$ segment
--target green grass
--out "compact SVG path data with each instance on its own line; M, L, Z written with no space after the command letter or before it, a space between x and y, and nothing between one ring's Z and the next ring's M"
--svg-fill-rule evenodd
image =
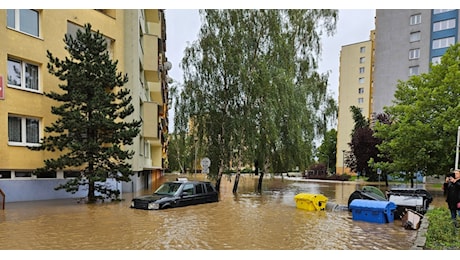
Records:
M426 241L424 249L431 250L456 250L460 249L460 228L456 228L453 223L450 217L450 211L446 208L435 208L428 211L425 215L429 219L429 224L426 235ZM458 220L460 224L460 219L458 219Z

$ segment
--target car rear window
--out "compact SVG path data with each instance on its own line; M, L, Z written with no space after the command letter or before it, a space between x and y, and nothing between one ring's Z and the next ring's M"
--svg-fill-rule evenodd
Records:
M208 193L213 192L215 191L214 187L209 183L206 183L206 189Z

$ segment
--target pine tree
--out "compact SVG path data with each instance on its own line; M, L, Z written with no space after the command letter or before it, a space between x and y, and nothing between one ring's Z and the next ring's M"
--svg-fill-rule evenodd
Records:
M69 169L80 169L80 176L56 187L55 190L64 189L68 192L74 193L83 188L87 188L88 192L87 196L88 202L94 202L98 199L113 198L118 198L119 191L106 184L107 178L112 178L117 181L130 181L131 165L126 161L132 158L134 151L126 150L126 146L133 144L133 138L139 134L141 122L134 120L127 122L126 118L133 113L134 108L131 102L132 98L129 94L129 90L122 86L128 82L128 77L117 71L118 61L112 61L108 52L106 40L99 32L92 32L90 24L86 24L83 30L78 30L75 37L68 35L64 36L65 48L70 56L62 60L53 56L52 52L46 51L49 62L47 67L49 72L64 83L58 86L63 91L45 93L46 96L58 102L59 106L52 106L51 112L59 118L49 126L45 127L44 131L49 134L42 138L42 145L34 150L60 151L58 158L51 158L44 161L45 166L36 170L38 174Z

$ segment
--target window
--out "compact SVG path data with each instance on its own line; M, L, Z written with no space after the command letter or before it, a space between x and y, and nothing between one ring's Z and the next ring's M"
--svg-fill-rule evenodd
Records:
M363 94L364 92L364 88L359 88L358 91L359 94Z
M455 42L455 37L446 37L448 38L444 38L433 40L432 47L433 45L433 49L436 49L449 47L449 46L454 44Z
M366 48L364 47L360 47L360 53L365 53Z
M55 178L57 177L57 173L54 171L50 171L46 172L38 173L36 174L37 178Z
M364 63L365 61L365 57L360 57L359 61L360 63Z
M15 171L15 177L24 178L28 178L32 177L32 172L28 171Z
M188 183L189 184L185 184L183 188L183 191L181 192L186 192L190 195L193 195L194 193L194 184Z
M195 186L196 190L196 194L201 194L205 193L204 185L202 184L198 184Z
M416 15L412 15L410 18L410 25L414 25L422 23L421 22L421 14L414 14Z
M418 48L416 49L411 49L409 52L409 58L410 60L414 59L418 59L420 56L420 49Z
M86 29L78 25L68 22L67 23L67 36L71 36L74 38L76 38L77 34L78 29L79 30L82 32L86 31L84 30ZM113 49L112 39L108 38L104 36L107 46L107 50L112 57L113 52L112 47Z
M433 14L438 14L454 10L455 9L434 9L433 12Z
M364 98L358 98L358 103L360 104L364 103Z
M433 65L439 64L441 61L441 56L435 56L437 57L432 57L432 61L430 61L434 64Z
M456 26L456 19L448 19L450 20L446 20L433 23L433 32L449 29L457 27Z
M359 73L362 74L365 72L365 67L360 67L359 69Z
M11 179L11 172L9 171L0 171L0 179Z
M409 68L409 76L411 76L418 75L419 73L419 66L412 66L410 67Z
M64 178L76 178L81 176L79 175L81 175L79 171L64 171Z
M7 82L9 86L12 86L29 90L39 91L39 69L37 65L32 64L21 61L20 60L8 59L7 64Z
M421 35L420 31L416 31L418 32L414 32L410 33L410 42L413 42L420 41L421 37Z
M360 77L359 80L360 85L361 84L365 82L365 78L364 77Z
M38 37L39 35L39 14L36 10L22 9L7 9L7 26L13 29Z
M206 183L205 186L206 184L206 189L208 193L213 192L214 192L214 190L213 185L212 187L210 183Z
M33 144L35 145L39 144L39 120L34 118L28 118L16 116L11 116L11 114L8 118L8 138L9 144L16 145L24 145L29 144L27 145Z

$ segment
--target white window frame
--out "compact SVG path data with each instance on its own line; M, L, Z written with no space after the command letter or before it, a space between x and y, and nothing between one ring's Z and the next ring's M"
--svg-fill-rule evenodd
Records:
M436 57L432 57L431 61L433 65L435 65L441 63L441 60L442 56L434 56Z
M410 35L410 42L416 42L421 40L421 32L419 31L415 31L417 32L411 32Z
M40 146L41 134L40 128L42 124L40 119L39 118L29 117L25 117L17 115L10 114L9 116L8 114L8 144L14 146ZM21 120L20 123L21 124L20 141L12 140L10 140L10 129L13 128L10 124L9 122L10 118L17 118ZM37 125L36 129L30 129L36 131L37 135L35 139L37 139L37 142L28 142L27 138L28 128L27 121L29 120L33 120L37 121Z
M359 88L358 90L358 94L364 94L364 90L365 92L364 88Z
M32 9L8 9L7 12L14 12L14 25L12 26L7 24L8 28L14 29L14 30L36 37L40 37L40 12ZM37 32L32 32L28 31L27 30L22 28L21 19L21 13L25 12L27 11L31 11L36 13L36 25L32 25L36 31ZM8 17L7 20L9 20Z
M359 99L358 97L358 104L363 104L364 102L364 98L360 97Z
M415 14L411 16L410 17L410 23L408 24L413 25L420 24L421 22L421 14Z
M360 48L360 53L365 53L366 49L366 48L367 47L363 46L361 47Z
M437 14L444 13L449 11L456 10L454 9L433 9L433 14Z
M360 57L359 59L359 63L361 63L361 64L365 62L365 57Z
M410 66L409 69L409 76L419 75L419 67L418 65L416 66Z
M409 50L409 60L419 59L420 57L420 48L415 48L417 49L413 49Z
M40 82L40 65L36 64L13 58L8 58L7 61L7 85L10 87L18 88L29 91L35 92L39 92L41 91ZM20 81L18 86L16 83L17 82L13 82L9 79L11 71L10 72L10 67L12 63L19 63L20 67ZM29 72L27 72L28 68L28 66L31 66L36 68L36 74L37 72L35 83L37 87L37 89L27 87L27 80L29 80L30 79Z
M454 18L452 19L444 20L437 22L433 23L433 32L444 30L451 29L456 27L456 19Z
M437 39L433 40L432 44L432 48L435 49L446 48L450 46L451 45L455 44L455 37L451 36L453 37L449 37Z
M365 73L365 67L360 67L359 70L360 75L361 74Z
M361 84L365 83L365 78L363 77L359 77L358 82Z

